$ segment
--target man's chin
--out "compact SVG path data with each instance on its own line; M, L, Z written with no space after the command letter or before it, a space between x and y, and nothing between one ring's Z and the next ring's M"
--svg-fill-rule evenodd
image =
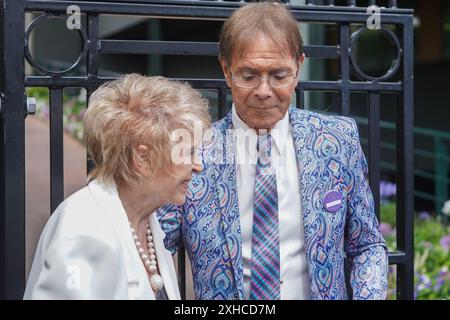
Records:
M184 195L177 195L174 200L173 203L173 204L178 205L183 205L186 201L186 195L182 194Z

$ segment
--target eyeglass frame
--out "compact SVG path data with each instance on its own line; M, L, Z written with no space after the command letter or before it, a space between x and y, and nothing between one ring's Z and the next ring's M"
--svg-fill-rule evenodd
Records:
M245 87L238 84L237 84L236 80L236 76L231 72L231 67L227 66L231 79L239 88L248 89L254 89L258 88L261 84L263 79L267 79L267 82L270 87L276 89L288 87L290 85L291 85L298 76L299 70L300 68L298 67L296 72L292 75L288 76L292 78L291 82L290 82L285 85L279 87L275 87L271 85L270 80L270 75L263 75L259 74L258 77L259 81L257 85L252 87Z

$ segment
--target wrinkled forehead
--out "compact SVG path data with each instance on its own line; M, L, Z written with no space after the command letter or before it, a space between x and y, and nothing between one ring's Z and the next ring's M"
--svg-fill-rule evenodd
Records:
M233 66L239 64L245 59L250 59L259 57L274 58L278 58L286 63L295 62L295 58L289 47L287 39L281 37L277 39L273 39L269 36L258 34L250 38L240 37L237 38L231 56L231 65Z

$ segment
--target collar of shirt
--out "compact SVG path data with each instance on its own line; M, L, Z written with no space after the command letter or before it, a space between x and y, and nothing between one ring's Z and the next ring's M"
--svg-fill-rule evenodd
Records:
M232 109L232 121L233 127L237 137L239 143L244 145L247 143L244 141L245 137L250 137L248 146L249 150L246 150L246 153L254 153L250 150L256 150L257 135L256 131L252 129L241 119L237 113L234 103L233 102ZM272 140L276 151L280 156L282 151L285 146L288 139L289 131L289 112L286 112L285 116L281 120L277 122L273 129L271 130Z

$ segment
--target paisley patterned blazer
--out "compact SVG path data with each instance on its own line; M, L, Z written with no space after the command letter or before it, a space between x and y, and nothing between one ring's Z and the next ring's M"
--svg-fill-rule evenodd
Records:
M290 107L288 112L292 129L298 167L302 214L304 221L305 245L312 299L349 299L344 273L344 257L349 265L352 299L385 299L387 290L387 249L378 228L372 193L366 180L367 166L360 144L356 123L348 117L323 115ZM226 134L232 128L231 113L213 125L213 133L203 146L203 171L192 178L189 186L186 203L181 206L168 205L159 209L157 213L163 230L166 234L165 245L173 253L184 243L192 265L194 290L197 299L243 299L243 269L240 221L236 180L234 135ZM331 212L324 210L323 195L330 190L338 190L345 200L339 211Z

